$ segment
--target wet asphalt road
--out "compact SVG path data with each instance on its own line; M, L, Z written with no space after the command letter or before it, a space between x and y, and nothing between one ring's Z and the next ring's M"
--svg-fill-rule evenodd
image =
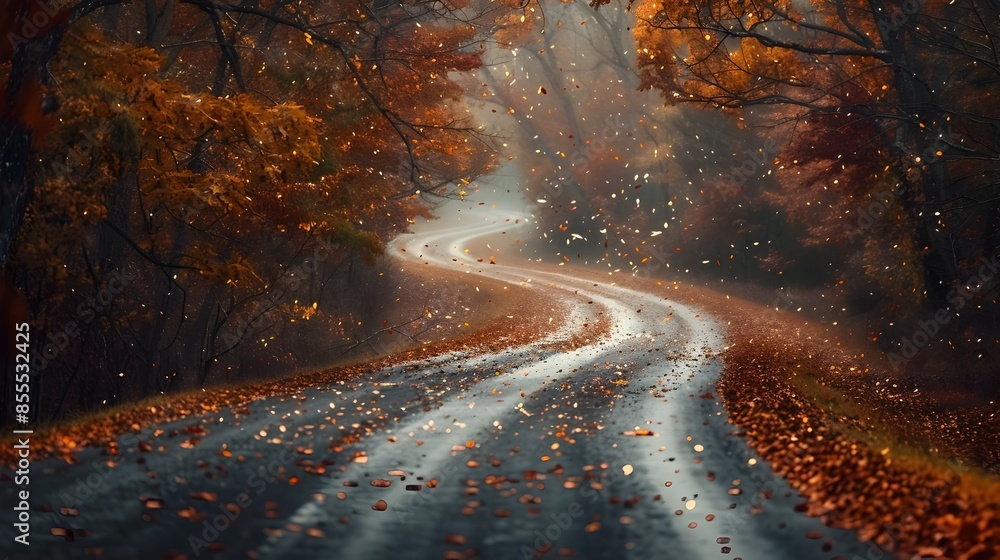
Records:
M95 449L85 450L75 466L51 459L33 464L32 504L51 504L52 512L33 511L30 549L12 544L13 528L6 522L0 530L9 558L258 558L657 558L803 559L866 556L869 550L849 532L830 529L794 510L803 501L750 450L728 422L714 385L720 371L725 331L712 319L662 293L637 292L569 268L558 270L508 258L488 266L489 251L511 243L509 217L467 207L461 224L400 237L390 249L403 266L439 267L451 273L483 274L540 293L569 311L559 327L533 343L496 354L449 354L384 370L370 377L254 403L247 414L219 413L146 429L121 442L121 456L112 463ZM583 330L582 325L608 324L608 333L568 352L561 343ZM2 482L4 504L13 504L13 483ZM191 436L192 425L200 440L196 445L180 445Z

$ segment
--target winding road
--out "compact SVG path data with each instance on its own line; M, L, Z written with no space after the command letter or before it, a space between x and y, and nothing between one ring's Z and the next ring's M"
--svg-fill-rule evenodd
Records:
M440 274L485 275L521 288L535 290L567 313L543 339L499 353L452 353L384 370L372 377L256 402L245 415L223 414L145 428L138 438L153 448L140 450L135 440L123 442L113 469L96 449L83 450L76 465L52 459L33 464L32 502L52 504L52 512L32 512L31 547L14 545L11 524L2 526L5 553L12 558L306 558L462 559L467 558L699 558L790 559L867 557L868 548L851 533L828 528L795 510L802 501L745 443L727 419L714 385L720 371L725 329L695 308L667 298L669 292L647 293L618 286L598 272L536 264L516 256L512 239L524 225L509 213L467 203L449 228L422 224L389 247L403 267L436 267ZM602 335L567 352L562 342L578 334L583 324L607 326ZM182 447L183 429L197 422L206 426L198 445ZM1 483L6 505L14 502L10 483ZM488 258L499 249L501 257L491 266ZM72 542L59 535L71 528Z

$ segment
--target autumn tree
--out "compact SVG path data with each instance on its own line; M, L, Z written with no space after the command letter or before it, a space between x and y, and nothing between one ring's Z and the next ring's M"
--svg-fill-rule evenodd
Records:
M661 90L667 102L721 109L739 116L747 125L768 126L774 136L791 140L778 158L787 191L780 197L793 219L809 223L811 241L825 243L844 241L858 229L857 216L879 198L889 207L880 227L890 248L875 248L862 257L869 271L909 280L904 291L941 305L948 288L972 275L981 259L996 254L998 229L997 135L1000 131L995 104L973 102L996 93L1000 54L992 38L998 34L998 9L995 3L926 1L914 9L914 2L814 2L809 4L738 2L661 2L648 0L634 6L640 21L636 29L643 86Z
M20 195L3 199L4 227L8 229L5 274L26 291L40 339L47 339L39 357L44 387L37 388L50 412L209 383L214 372L227 378L234 367L252 375L255 366L299 363L310 333L356 338L352 303L339 300L337 286L353 277L355 265L374 262L387 238L404 229L415 213L422 212L421 198L489 170L492 158L490 139L471 121L462 103L463 90L452 77L479 67L482 41L506 6L490 3L444 7L436 3L238 2L167 0L163 2L81 3L67 8L46 34L38 32L14 46L3 69L9 92L4 132L19 142L4 144L4 168L22 170L3 179ZM14 108L36 103L40 117L27 120ZM21 24L28 10L3 23L8 29ZM30 92L20 84L39 71Z

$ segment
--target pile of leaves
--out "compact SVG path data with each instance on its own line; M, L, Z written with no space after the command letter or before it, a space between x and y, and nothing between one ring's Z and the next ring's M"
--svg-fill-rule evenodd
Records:
M809 515L821 517L828 525L855 530L880 556L883 551L932 557L971 559L993 558L1000 544L1000 483L978 471L932 459L920 453L902 452L889 446L876 448L866 435L876 430L916 446L926 441L932 427L956 441L951 453L963 459L962 450L996 448L999 431L983 426L979 415L953 415L964 420L945 430L928 422L943 410L930 394L921 397L920 407L906 407L909 413L899 416L900 402L874 385L871 365L811 327L782 320L765 309L733 299L724 301L702 294L695 301L729 322L730 344L724 355L725 365L718 387L731 421L758 452L809 501L801 507ZM857 416L844 412L845 406L829 409L824 401L839 396L855 403ZM831 391L819 399L805 387L818 387ZM967 442L969 433L982 438Z

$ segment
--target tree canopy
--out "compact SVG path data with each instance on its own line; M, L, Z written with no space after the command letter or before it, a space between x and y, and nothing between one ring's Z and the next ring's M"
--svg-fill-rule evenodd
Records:
M776 198L795 220L808 224L809 243L853 242L861 216L868 208L886 206L878 226L887 237L861 251L866 269L874 275L903 282L910 293L940 303L949 287L972 276L981 259L996 253L1000 223L997 209L1000 124L995 103L986 102L1000 86L1000 52L997 48L998 8L994 2L911 2L822 1L805 4L790 2L659 2L653 0L635 3L639 23L635 30L643 87L660 89L669 104L691 104L733 112L745 125L768 129L768 134L787 140L777 157L783 189Z
M441 196L492 168L494 143L469 116L458 79L482 66L483 44L507 18L515 3L345 2L331 0L218 2L214 0L84 1L54 5L18 0L0 18L0 30L9 39L0 50L0 82L4 87L0 133L3 167L0 177L0 271L23 292L39 331L50 335L36 357L47 388L57 393L45 402L55 411L207 383L219 366L227 372L234 363L295 362L297 344L308 344L309 332L354 337L370 327L355 319L356 303L336 296L357 259L373 263L387 238L406 228L412 217L426 212L425 196Z

